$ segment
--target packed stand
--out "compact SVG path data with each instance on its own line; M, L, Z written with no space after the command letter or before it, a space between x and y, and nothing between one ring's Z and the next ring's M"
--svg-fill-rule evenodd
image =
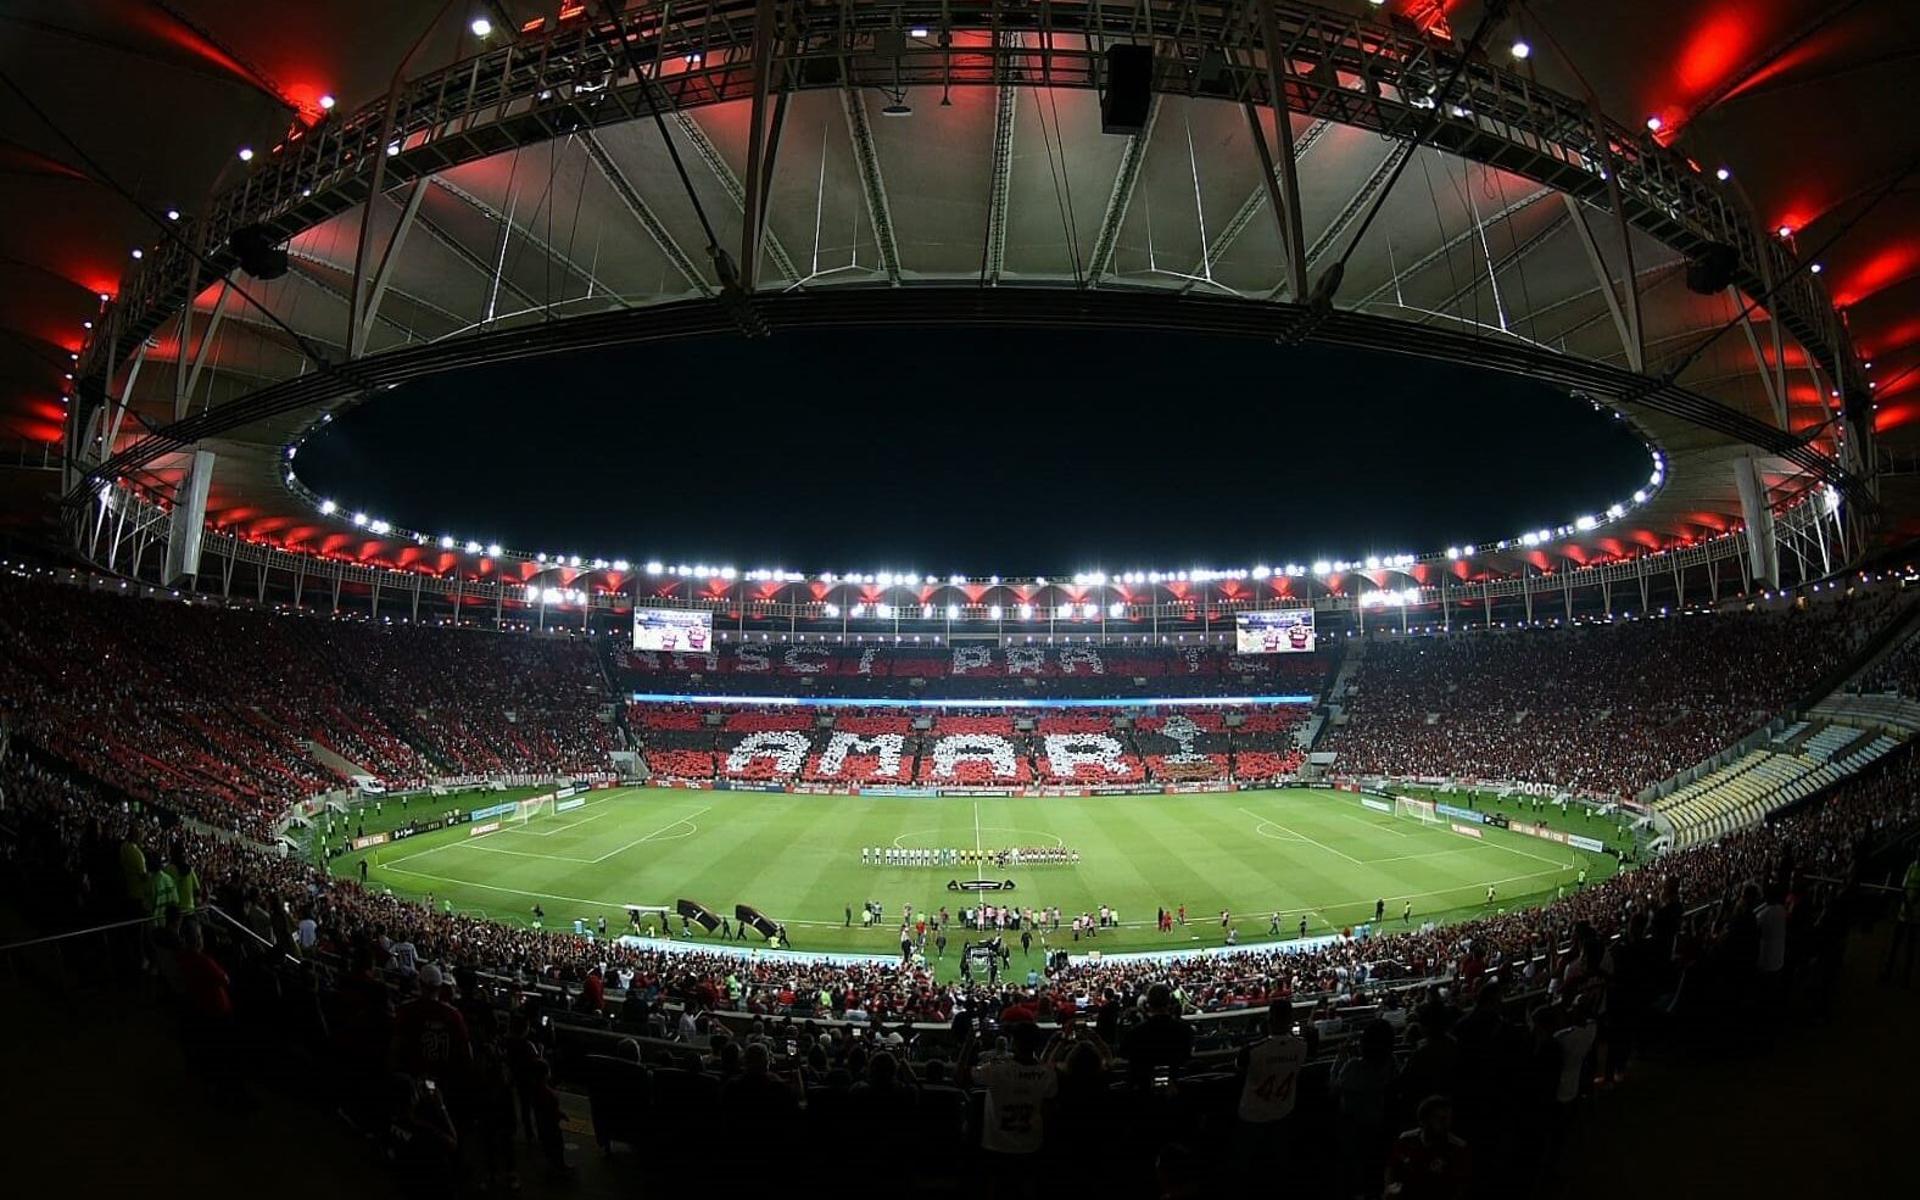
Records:
M567 1161L552 1084L561 1073L590 1092L595 1140L650 1147L659 1119L753 1130L758 1144L804 1154L797 1131L842 1132L857 1112L940 1149L981 1148L987 1173L1071 1170L1077 1185L1110 1193L1143 1147L1205 1194L1209 1169L1162 1144L1199 1138L1215 1167L1262 1167L1230 1156L1278 1148L1277 1131L1293 1133L1290 1179L1311 1194L1365 1194L1430 1167L1518 1196L1550 1191L1592 1081L1618 1079L1647 1042L1693 1045L1777 1028L1789 995L1820 1012L1835 982L1840 943L1858 914L1841 882L1920 818L1913 753L1772 824L1626 871L1553 905L1442 928L1405 929L1302 952L1261 951L1160 961L1112 958L972 983L940 983L916 967L665 950L492 924L367 891L305 865L199 835L16 756L0 767L10 884L38 916L82 923L149 917L138 953L179 983L190 1055L211 1072L239 1074L262 1056L301 1049L328 1063L344 1114L379 1129L398 1111L442 1131L423 1169L476 1172L510 1186L517 1140L557 1167ZM1018 1094L1010 1073L1056 1097L1042 1126L999 1119ZM1189 1013L1242 1011L1254 1022L1195 1025ZM296 959L298 986L259 986ZM928 1154L924 1165L949 1173L971 1159ZM1114 1137L1109 1150L1087 1157L1088 1137ZM227 916L191 912L209 901ZM446 1092L444 1111L421 1097Z
M652 776L665 781L843 785L880 783L962 787L1113 786L1209 781L1277 782L1295 775L1304 759L1297 735L1309 712L1305 706L1186 707L1167 714L1112 708L952 711L916 715L905 709L779 707L762 710L632 702L625 713Z
M1335 663L1334 653L1240 655L1223 646L1099 646L875 645L761 641L724 641L700 654L639 651L608 644L609 672L624 690L641 692L887 697L920 679L927 697L954 699L1020 697L1041 685L1048 696L1101 699L1320 694Z
M17 735L134 798L184 812L218 827L259 836L295 801L349 784L348 775L364 772L391 789L421 786L432 778L607 772L618 734L604 715L607 693L593 649L578 642L424 627L366 624L51 584L8 573L0 580L0 715Z
M1347 775L1426 777L1549 785L1610 800L1626 799L1738 741L1839 667L1895 609L1891 595L1875 593L1783 613L1731 613L1621 622L1565 629L1531 629L1378 639L1367 646L1344 701L1344 720L1335 722L1319 748L1337 753L1336 770Z

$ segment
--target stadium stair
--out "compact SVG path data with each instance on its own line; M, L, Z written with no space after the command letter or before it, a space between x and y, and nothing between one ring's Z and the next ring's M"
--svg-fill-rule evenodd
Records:
M297 743L320 764L346 778L352 778L358 776L373 776L379 773L352 761L317 740L301 739Z

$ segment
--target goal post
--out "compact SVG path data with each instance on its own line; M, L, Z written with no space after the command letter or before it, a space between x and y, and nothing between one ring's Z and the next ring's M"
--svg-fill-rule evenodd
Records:
M1395 796L1394 811L1396 816L1413 819L1429 824L1442 824L1442 818L1438 815L1432 802L1405 796Z
M536 818L554 815L555 809L555 797L551 792L520 801L514 818L517 823L523 825Z

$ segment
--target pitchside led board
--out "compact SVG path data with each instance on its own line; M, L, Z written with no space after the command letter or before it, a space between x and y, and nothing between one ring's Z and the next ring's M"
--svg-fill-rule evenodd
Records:
M1246 612L1237 613L1236 652L1242 654L1312 652L1315 648L1314 610L1307 608Z
M707 653L712 646L712 613L705 611L636 607L634 614L633 648L638 651Z

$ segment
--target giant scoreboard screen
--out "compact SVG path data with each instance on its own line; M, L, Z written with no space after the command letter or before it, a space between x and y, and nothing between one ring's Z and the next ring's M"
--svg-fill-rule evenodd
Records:
M634 611L633 648L638 651L706 653L712 646L712 615L710 611L698 610L636 607Z
M1236 638L1236 652L1242 654L1312 652L1315 648L1314 609L1298 608L1237 613Z

